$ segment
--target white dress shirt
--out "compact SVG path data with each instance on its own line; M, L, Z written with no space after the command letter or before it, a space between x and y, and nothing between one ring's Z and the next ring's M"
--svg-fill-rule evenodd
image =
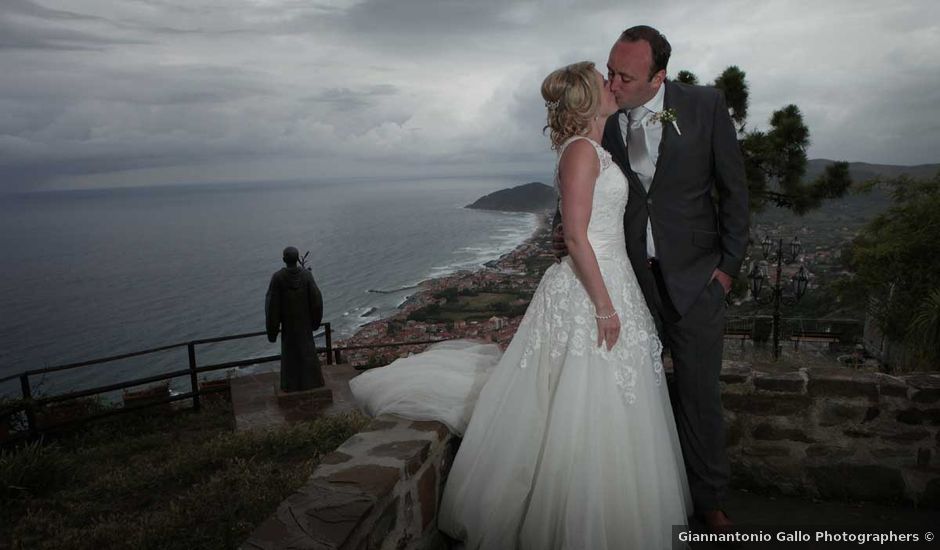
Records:
M662 138L662 126L660 122L651 122L643 119L646 147L652 167L651 174L639 174L641 183L648 192L654 176L656 164L658 160L659 148ZM662 112L664 104L665 84L662 84L654 96L642 106L648 111L647 116L653 113ZM625 147L629 147L629 121L627 112L621 111L618 120L621 134ZM651 223L648 219L646 240L647 246L647 254L649 258L656 258L656 252L652 232Z

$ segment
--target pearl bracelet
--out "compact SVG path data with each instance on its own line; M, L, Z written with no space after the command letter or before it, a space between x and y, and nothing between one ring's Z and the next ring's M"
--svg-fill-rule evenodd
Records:
M603 320L607 320L612 318L616 316L617 314L616 310L615 309L612 313L606 316L601 316L596 314L596 311L594 315L596 319Z

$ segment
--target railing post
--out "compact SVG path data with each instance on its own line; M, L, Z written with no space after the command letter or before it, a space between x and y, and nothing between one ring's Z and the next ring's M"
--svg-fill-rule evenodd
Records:
M27 425L30 438L34 437L37 433L37 428L34 405L32 399L31 390L29 382L28 373L25 372L20 375L21 389L24 402L27 419Z
M332 366L333 362L332 335L331 332L331 323L327 322L328 323L324 323L325 344L327 352L327 364Z
M200 411L200 398L198 386L196 366L195 345L192 341L187 344L188 354L190 375L193 398L193 410Z

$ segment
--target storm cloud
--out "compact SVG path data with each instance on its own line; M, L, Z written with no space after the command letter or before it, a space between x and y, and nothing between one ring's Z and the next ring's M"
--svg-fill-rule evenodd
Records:
M931 0L888 3L869 1L560 2L368 0L358 2L279 0L4 0L0 15L0 182L1 190L215 181L433 175L550 174L553 157L541 132L545 112L538 91L543 76L560 65L588 58L603 68L610 45L622 29L640 23L658 27L673 43L670 75L687 68L707 83L732 63L746 71L751 91L749 128L766 127L770 113L792 102L799 106L811 131L810 157L897 164L938 163L940 80L940 8Z

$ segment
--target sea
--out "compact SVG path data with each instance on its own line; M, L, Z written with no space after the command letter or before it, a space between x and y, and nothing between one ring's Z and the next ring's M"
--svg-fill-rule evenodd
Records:
M533 233L539 220L532 214L473 210L464 207L486 193L526 183L517 178L453 178L311 182L202 184L102 189L38 191L0 196L0 378L28 370L148 349L191 340L264 330L264 297L271 275L282 266L282 248L293 245L304 255L324 298L324 321L330 321L335 339L352 335L361 324L392 314L419 282L465 269L475 269L513 249ZM30 377L33 393L49 395L143 377L188 366L185 347L79 369ZM196 352L199 365L277 354L280 348L262 336L198 346ZM20 396L19 379L0 383L0 396ZM174 379L173 391L188 391L188 378Z

